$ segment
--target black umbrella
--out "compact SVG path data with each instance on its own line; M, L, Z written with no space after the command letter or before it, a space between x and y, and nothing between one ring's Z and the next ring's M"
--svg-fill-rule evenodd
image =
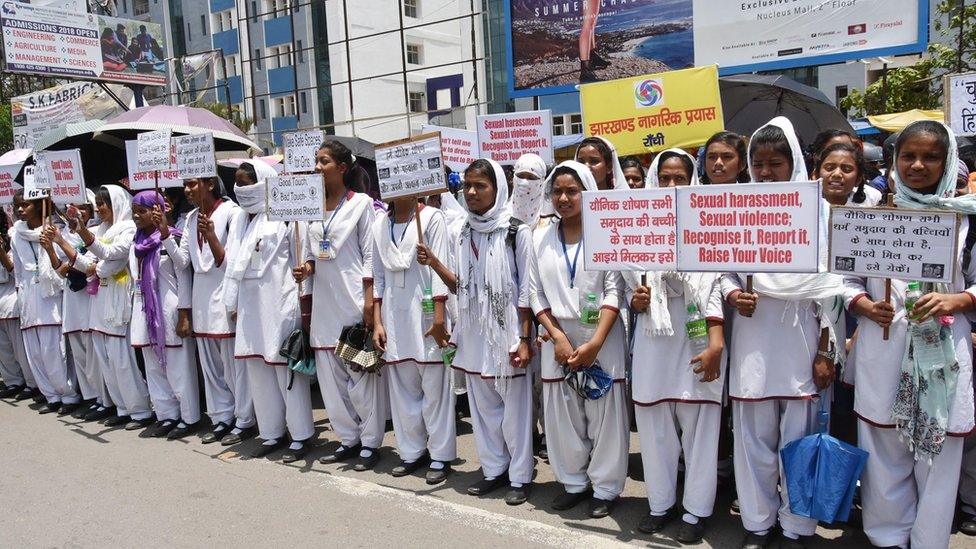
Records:
M826 129L839 129L854 132L852 127L844 114L820 90L799 83L783 75L766 75L745 74L719 78L719 83L726 129L747 136L776 116L784 116L791 120L798 134L806 144L811 143L817 134Z
M358 137L354 137L330 135L326 135L324 140L334 140L339 142L349 148L353 155L359 158L364 158L375 161L375 144Z
M87 186L96 187L105 183L114 183L127 176L127 164L122 141L114 138L103 141L94 141L93 136L105 123L99 120L90 120L82 122L65 124L46 133L36 140L33 151L53 151L79 149L82 162L82 167ZM34 164L33 156L27 163Z

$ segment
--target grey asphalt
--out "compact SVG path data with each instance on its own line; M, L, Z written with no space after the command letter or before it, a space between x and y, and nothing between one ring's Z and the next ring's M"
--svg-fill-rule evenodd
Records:
M585 504L564 513L552 512L548 504L560 491L547 464L538 462L536 483L528 504L511 508L502 501L502 491L484 498L469 497L464 489L479 479L473 437L466 421L462 424L459 439L459 458L450 481L435 487L426 486L421 474L398 479L388 474L397 462L392 431L387 433L382 461L374 472L356 473L347 465L322 465L316 460L338 444L321 409L316 410L318 441L307 459L288 465L280 463L280 452L265 459L243 458L257 442L252 440L230 448L202 444L196 435L180 442L140 438L137 433L37 413L25 403L0 402L0 497L4 518L0 520L0 547L378 547L382 546L496 548L505 544L513 546L608 547L628 544L664 548L678 547L675 525L656 536L641 535L634 527L647 508L642 482L631 479L611 517L597 520L586 518ZM721 492L703 547L738 547L743 533L737 516L729 511L729 494ZM820 529L809 547L870 547L856 529ZM976 547L976 539L955 534L951 548ZM636 436L632 437L631 464L640 464Z

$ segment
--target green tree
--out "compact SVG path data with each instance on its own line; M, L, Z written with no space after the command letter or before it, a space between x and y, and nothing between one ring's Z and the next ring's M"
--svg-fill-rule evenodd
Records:
M874 82L864 90L854 90L841 101L841 107L847 109L852 117L905 111L911 109L939 109L942 104L942 75L952 72L967 72L976 69L976 4L962 6L959 0L942 0L936 8L937 18L933 26L933 32L938 32L946 39L946 43L934 42L929 44L926 58L911 66L888 70L886 77ZM962 28L962 40L960 45L959 38L960 28Z
M11 107L9 103L0 104L0 152L5 152L13 149L13 134L11 114Z
M202 102L198 103L191 103L190 106L202 108L209 110L219 117L226 119L230 121L246 134L256 122L252 119L244 117L239 107L233 106L228 113L228 104L220 102Z

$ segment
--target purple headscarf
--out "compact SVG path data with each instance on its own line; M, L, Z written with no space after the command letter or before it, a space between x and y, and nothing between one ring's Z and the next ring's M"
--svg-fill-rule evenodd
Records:
M161 365L166 367L166 335L164 315L159 292L158 277L160 264L161 244L160 232L155 228L150 234L138 228L134 238L134 252L140 263L139 285L143 298L143 309L146 318L149 340ZM133 206L140 206L151 209L156 206L165 211L165 201L162 195L153 190L148 190L137 193L132 201ZM174 228L170 226L170 233L176 239L182 235Z

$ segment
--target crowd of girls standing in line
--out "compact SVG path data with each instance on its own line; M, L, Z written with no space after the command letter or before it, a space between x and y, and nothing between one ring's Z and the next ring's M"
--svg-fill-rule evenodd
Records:
M400 477L422 469L429 485L445 481L458 457L454 409L458 386L466 386L481 478L467 492L481 497L505 486L505 502L516 506L529 500L534 475L533 434L538 423L545 434L547 457L562 491L549 505L563 511L586 501L591 518L608 516L625 487L631 420L637 425L649 510L635 527L650 534L678 521L677 541L700 542L713 511L723 463L731 457L746 548L766 548L777 535L783 547L802 547L817 522L792 513L779 451L791 441L815 432L818 410L838 405L853 384L852 412L833 421L870 454L862 479L863 528L874 546L946 547L958 495L963 499L963 531L976 533L976 450L963 441L974 430L971 317L976 311L976 276L967 216L962 223L954 284L928 286L913 307L912 320L941 319L939 353L918 350L905 308L907 281L893 281L890 303L884 299L883 280L815 274L749 274L590 272L579 259L582 250L581 193L598 190L819 179L822 185L822 239L829 205L876 206L890 193L896 206L976 214L976 197L956 194L961 169L953 133L940 123L914 123L900 133L889 152L888 188L874 188L859 139L839 131L818 136L809 165L790 121L780 116L746 138L727 132L716 133L694 157L679 149L664 150L647 168L634 157L619 159L611 142L595 136L581 141L574 158L550 169L534 154L519 159L511 187L500 164L478 159L464 171L461 192L436 197L437 208L406 197L380 206L352 185L355 160L343 144L326 140L315 157L326 191L326 219L308 224L269 221L264 204L271 168L259 161L242 163L235 176L232 201L218 178L186 180L184 194L143 191L132 197L122 186L106 185L62 213L43 200L15 199L16 218L0 258L0 364L5 398L43 397L41 410L179 440L202 426L196 363L199 356L209 428L201 441L231 445L258 435L254 457L281 450L284 462L304 458L314 437L310 376L292 372L278 350L294 329L306 327L316 359L316 380L339 445L322 462L352 461L356 471L371 470L380 459L386 421L392 418ZM380 375L353 368L335 354L342 328L362 322L386 359ZM608 378L600 397L584 398L565 381L566 373L597 364ZM703 342L692 342L681 327L693 313L707 319Z

